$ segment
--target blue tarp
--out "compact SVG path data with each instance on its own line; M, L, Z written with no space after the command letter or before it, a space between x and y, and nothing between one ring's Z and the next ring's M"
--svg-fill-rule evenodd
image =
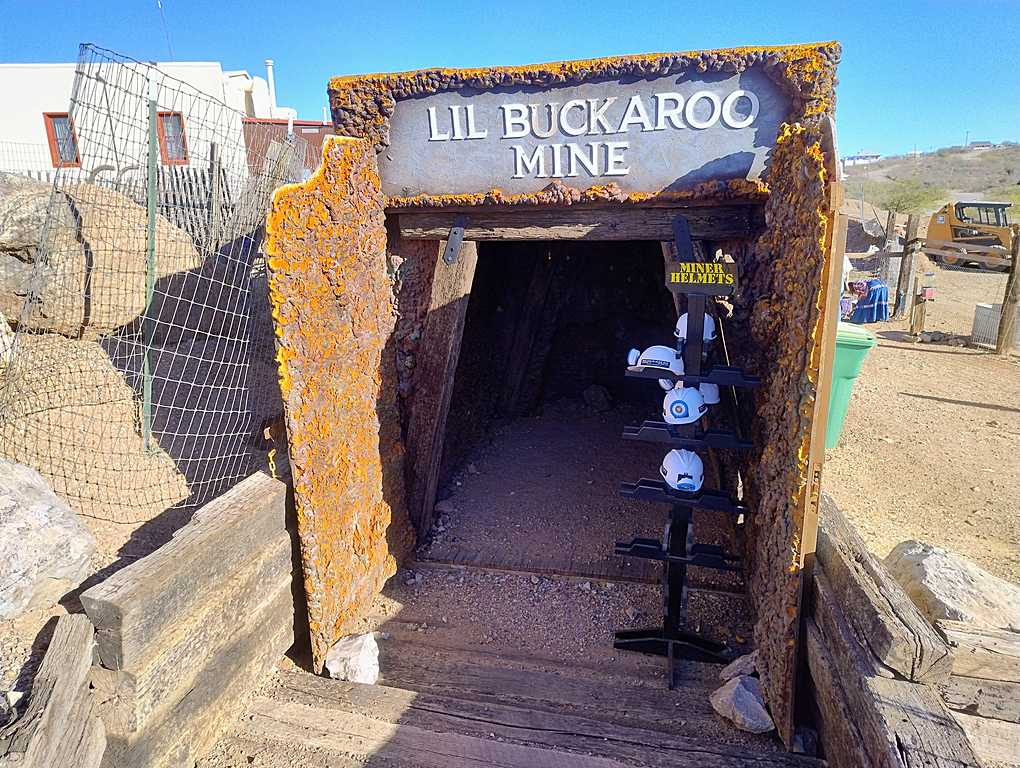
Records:
M881 280L874 278L868 280L867 293L857 304L848 322L858 324L874 323L887 320L889 315L888 308L888 288Z

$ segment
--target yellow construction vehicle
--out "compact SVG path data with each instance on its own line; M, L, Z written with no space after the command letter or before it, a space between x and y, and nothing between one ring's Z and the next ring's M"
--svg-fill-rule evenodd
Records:
M1007 214L1010 202L967 201L948 203L932 215L928 228L924 251L946 266L962 266L974 264L986 269L1005 271L1009 268L1008 260L1014 237L1018 237L1016 225L1011 226Z

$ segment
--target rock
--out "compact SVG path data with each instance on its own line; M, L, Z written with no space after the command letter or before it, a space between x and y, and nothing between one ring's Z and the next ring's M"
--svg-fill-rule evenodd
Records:
M610 394L606 388L600 385L592 384L583 391L582 396L587 405L597 412L604 412L610 410L612 406L612 400Z
M748 676L755 675L757 670L756 666L758 655L758 651L756 650L748 654L745 654L737 658L721 670L719 674L719 679L724 682L741 675Z
M53 195L50 186L7 174L0 174L0 311L25 328L93 339L134 321L146 307L147 209L119 192L94 184L74 184ZM201 267L203 259L188 234L159 215L155 229L156 280ZM30 287L35 300L28 312L22 312Z
M60 500L35 469L0 458L0 619L12 618L30 606L47 605L80 583L90 572L90 558L96 548L95 539L64 501Z
M469 475L475 475L479 474L479 471L474 463L469 463L467 466L467 471Z
M723 717L733 722L737 728L753 733L765 733L773 730L775 726L765 706L758 679L747 676L738 676L733 678L711 694L710 702L714 710Z
M437 514L450 514L454 512L456 508L452 500L448 499L444 499L436 503L434 507L434 512Z
M331 678L345 681L375 685L379 676L379 650L373 632L343 638L331 647L326 656L325 667Z
M139 427L139 398L99 343L72 340L57 334L20 334L17 344L18 363L5 371L4 402L0 409L0 441L6 458L36 469L59 497L68 501L81 516L121 523L149 521L189 496L188 482L171 457L153 440L146 448ZM199 434L202 409L194 407L197 399L189 399L192 409L156 408L156 416L165 416L164 428L173 435ZM157 403L164 383L167 395L183 398L183 377L170 375L167 367L172 361L196 361L183 355L161 355L153 374ZM174 440L174 447L200 450L208 440ZM206 385L200 392L218 391ZM222 398L215 405L222 409Z
M1020 588L993 575L958 554L915 540L908 540L897 545L885 559L885 566L929 620L946 619L965 622L978 626L1020 631Z

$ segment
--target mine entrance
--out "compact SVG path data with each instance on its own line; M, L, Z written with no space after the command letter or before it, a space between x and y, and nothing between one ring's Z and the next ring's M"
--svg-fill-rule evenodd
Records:
M481 243L467 310L445 434L438 492L439 506L423 557L431 561L514 571L616 581L657 582L661 568L653 562L613 555L614 543L640 536L660 537L667 516L664 508L623 498L619 492L620 481L656 476L666 450L654 444L621 439L624 427L661 414L663 394L653 383L624 377L629 349L672 343L677 313L672 294L665 288L663 251L659 241L535 241ZM732 552L739 547L733 522L721 514L718 520L703 516L698 540L724 544ZM734 574L707 571L692 575L692 582L742 592L742 584Z

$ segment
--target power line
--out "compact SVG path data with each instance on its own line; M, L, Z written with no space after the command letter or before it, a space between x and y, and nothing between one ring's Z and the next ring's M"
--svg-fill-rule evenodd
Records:
M170 34L167 24L164 10L162 0L156 0L156 4L159 9L161 21L167 44L170 60L174 60L174 56Z

